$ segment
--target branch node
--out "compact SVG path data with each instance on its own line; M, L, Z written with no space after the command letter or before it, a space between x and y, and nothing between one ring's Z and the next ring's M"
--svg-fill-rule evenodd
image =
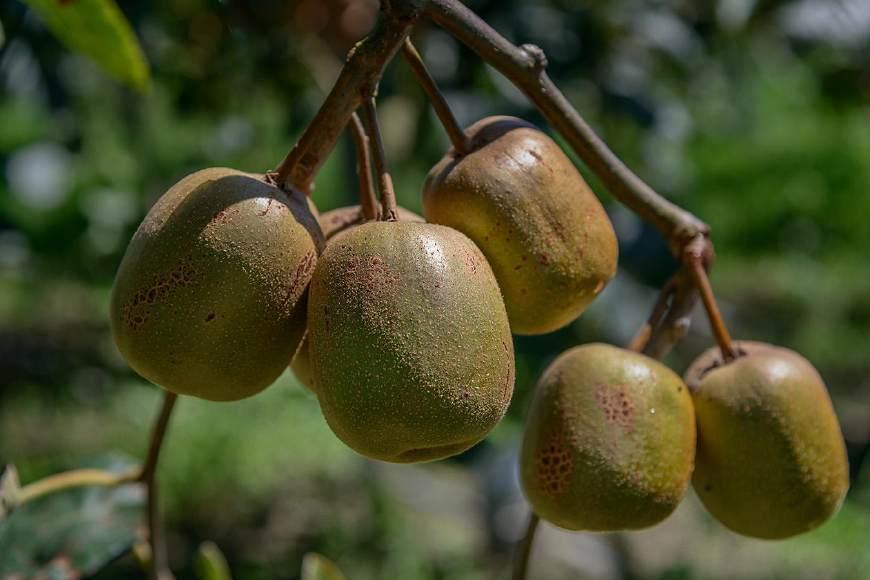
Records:
M538 45L532 44L523 44L519 48L531 58L530 67L533 70L539 73L544 71L548 65L548 60L544 51Z

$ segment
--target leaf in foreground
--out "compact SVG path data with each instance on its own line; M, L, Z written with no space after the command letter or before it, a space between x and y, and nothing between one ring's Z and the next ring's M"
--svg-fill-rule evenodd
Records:
M42 18L51 31L72 50L88 56L112 76L138 90L145 91L149 82L149 67L138 41L129 23L113 0L25 0Z

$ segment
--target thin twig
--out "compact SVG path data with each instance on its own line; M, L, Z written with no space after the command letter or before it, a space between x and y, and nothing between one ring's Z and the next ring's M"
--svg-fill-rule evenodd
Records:
M644 349L644 354L656 359L662 359L686 336L690 328L692 313L698 300L698 293L692 281L685 268L681 268L674 277L674 289L667 312L658 327L654 329L648 343Z
M12 507L16 507L44 496L69 489L88 486L111 487L131 483L138 482L139 468L137 467L121 473L115 473L100 469L77 469L49 476L24 486L18 490L13 499Z
M402 48L403 55L414 73L419 83L424 90L434 110L449 138L457 155L462 156L468 153L470 147L468 138L452 111L444 95L439 89L434 79L429 72L421 56L414 46L410 38L406 38Z
M357 113L353 113L349 125L353 139L356 154L359 189L359 199L363 217L367 221L379 219L379 207L372 176L372 168L370 150L370 140Z
M174 576L168 564L168 559L159 510L159 502L158 483L154 480L147 485L147 514L150 552L151 556L149 575L149 580L174 580Z
M318 112L297 143L275 170L276 181L283 186L309 192L316 173L354 113L364 101L369 100L375 93L375 89L386 65L398 51L419 16L420 10L417 0L394 0L389 3L382 3L382 15L377 27L371 34L352 49L342 70L332 89Z
M528 572L528 566L536 532L540 522L539 517L533 512L531 512L527 526L524 535L519 544L516 551L513 571L512 580L526 580Z
M708 233L708 226L695 216L660 196L625 166L594 132L545 73L546 57L538 47L532 45L514 46L457 0L393 0L382 4L382 16L375 31L352 50L335 84L318 112L296 145L276 170L277 181L283 185L309 191L313 177L357 108L372 96L385 66L401 47L422 10L431 19L467 45L522 90L615 197L657 228L668 242L676 255L680 255L684 246L698 235Z
M147 457L142 467L138 480L145 484L147 496L147 516L149 540L151 551L151 567L149 573L151 580L172 580L173 576L168 566L166 548L163 538L159 514L158 487L156 477L156 471L161 449L165 439L170 417L178 398L176 394L166 391L164 397L160 411L152 429Z
M160 531L155 474L161 448L165 438L170 416L177 400L177 394L166 392L158 416L152 429L148 453L142 466L133 468L121 473L115 473L99 469L77 469L47 477L20 488L11 499L11 504L3 507L11 509L44 496L69 489L88 486L110 487L133 483L141 483L146 487L147 517L152 558L151 575L152 580L172 580L173 576L169 570L166 561L166 554Z
M643 352L652 338L655 331L659 326L667 313L674 293L676 289L676 277L671 277L660 292L648 320L644 323L631 340L626 346L626 349L636 352Z
M378 178L382 205L381 219L385 221L397 221L398 217L396 198L391 176L388 172L382 136L380 128L374 99L369 99L362 105L363 117L367 132L372 141L372 149L375 167Z
M142 466L138 480L146 483L154 478L159 457L166 434L171 415L178 398L177 394L168 391L164 391L163 401L158 415L153 425L149 442L149 447L145 461Z

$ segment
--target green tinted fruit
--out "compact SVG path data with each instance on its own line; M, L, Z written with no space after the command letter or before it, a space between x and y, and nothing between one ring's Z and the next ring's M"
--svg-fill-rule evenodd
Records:
M463 232L480 247L491 265L501 288L513 332L519 334L538 334L553 331L575 320L614 276L617 266L617 240L608 216L573 164L554 141L532 125L512 117L490 117L480 121L466 130L471 142L471 152L461 157L453 149L431 170L423 187L424 217L430 222L446 225Z
M779 539L806 532L822 524L837 511L848 489L848 466L844 443L830 399L822 379L808 361L794 351L756 342L734 343L744 355L724 365L718 348L710 349L695 361L686 374L696 408L699 438L696 469L693 484L704 505L723 524L737 533L765 539Z
M191 174L176 184L156 202L131 240L117 274L112 294L111 317L113 338L125 359L140 375L170 391L211 400L236 400L255 394L273 382L286 367L301 340L305 326L304 293L315 266L322 236L303 195L295 192L288 195L259 176L223 168L210 168Z
M511 399L514 379L514 358L509 326L497 283L482 253L462 234L449 228L430 224L395 222L370 222L345 231L332 239L321 257L310 287L308 317L310 358L320 406L333 432L348 445L367 457L393 462L411 462L433 460L456 454L479 442L500 421Z
M691 398L681 378L664 365L646 356L603 344L590 344L567 350L551 364L539 381L529 413L521 454L521 479L526 496L535 512L542 518L561 527L574 530L607 531L644 528L660 522L674 510L685 493L691 477L695 447L695 425Z
M317 218L324 236L327 241L335 235L352 227L365 223L360 206L356 205L329 210ZM300 383L312 392L317 392L311 372L307 338L304 338L290 365L292 371ZM421 216L399 206L398 211L399 220L405 222L425 222Z

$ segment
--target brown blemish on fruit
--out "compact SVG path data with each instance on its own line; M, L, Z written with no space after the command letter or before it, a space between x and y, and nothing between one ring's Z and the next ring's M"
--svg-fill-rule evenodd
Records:
M298 264L291 277L280 298L281 310L281 315L289 314L295 306L299 298L303 293L309 282L316 265L316 252L312 250L307 253Z
M217 212L210 222L210 225L223 225L229 223L232 219L233 216L239 213L238 208L232 207L228 207L230 208L225 208Z
M476 274L479 261L477 257L472 253L468 251L463 251L463 256L462 254L463 261L466 267L471 274Z
M570 482L570 476L573 465L572 454L565 444L564 439L560 434L551 439L549 445L538 451L537 462L537 478L540 486L544 492L553 497L558 497L565 492Z
M179 264L168 273L154 277L150 286L137 290L129 302L122 307L121 311L122 323L128 327L135 330L147 323L151 318L151 307L167 299L177 288L190 286L194 284L197 272L190 264L190 256L185 256Z
M269 198L266 207L263 211L258 214L260 216L264 216L268 214L272 207L273 201L273 199Z
M206 322L210 322L214 320L216 317L216 313L212 312L208 314L205 319Z
M595 398L608 423L617 425L627 430L632 430L635 410L633 403L622 386L611 387L606 385L600 385L595 393Z

